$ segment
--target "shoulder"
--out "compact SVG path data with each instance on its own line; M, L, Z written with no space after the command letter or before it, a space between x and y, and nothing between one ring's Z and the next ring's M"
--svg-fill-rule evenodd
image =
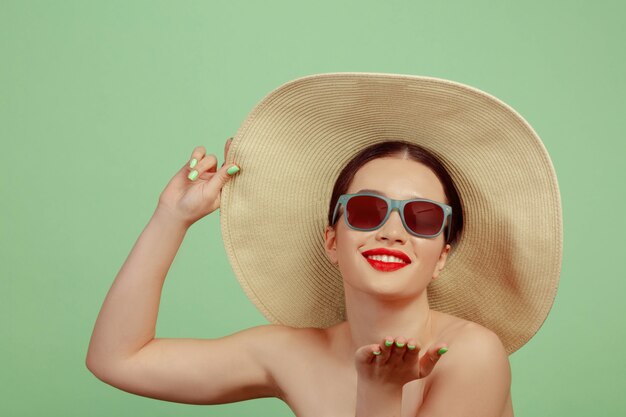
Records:
M508 358L505 348L497 334L491 330L479 324L468 321L464 321L455 338L455 344L462 345L463 350L474 355L481 357L491 356L493 357Z
M276 352L281 350L281 347L288 347L293 348L309 344L323 340L326 336L322 329L312 328L296 328L285 325L275 324L267 324L248 329L255 341L253 349L258 355L265 356L269 355L273 360Z
M433 342L444 342L448 343L450 348L454 345L460 345L464 352L474 351L483 352L489 352L499 356L503 355L508 358L505 348L497 334L491 330L477 323L456 317L448 314L437 312L437 323L436 340Z
M450 320L448 325L441 333L437 342L448 342L449 350L436 367L442 371L458 373L464 370L490 369L502 373L510 372L508 356L505 348L497 334L491 330L477 323L454 317Z
M322 329L312 328L296 328L284 325L271 324L258 326L250 329L254 334L250 340L255 340L249 347L251 354L256 362L260 364L273 382L276 397L285 399L287 395L286 389L297 383L309 370L310 362L302 359L321 353L327 345L327 335Z
M452 373L459 374L467 374L468 377L480 372L498 379L502 383L506 382L508 384L510 380L510 366L507 352L499 337L493 331L474 323L465 325L463 330L459 332L454 342L454 346L449 347L451 352L453 348L456 354L448 356L450 365L447 370Z
M250 341L253 341L250 346L250 350L257 360L261 363L270 371L274 372L284 364L287 363L291 355L296 355L306 350L313 349L317 347L322 346L326 343L327 336L323 329L311 328L298 328L277 324L269 324L255 327L247 330L250 334Z
M310 342L313 339L325 338L326 334L325 329L306 327L305 328L291 327L287 325L272 324L270 325L262 326L267 328L268 333L278 337L287 339L295 342L299 340Z
M431 374L425 397L429 409L447 412L454 415L499 415L510 392L511 378L510 365L507 352L497 334L483 326L466 320L457 319L440 335L441 339L434 342L448 342L449 351L439 359ZM449 398L458 398L454 405L449 404Z

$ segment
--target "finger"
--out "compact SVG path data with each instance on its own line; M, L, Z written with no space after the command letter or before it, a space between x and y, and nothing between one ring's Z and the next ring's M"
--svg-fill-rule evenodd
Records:
M188 177L191 181L195 181L198 177L202 177L202 175L206 172L214 173L216 169L217 163L217 159L214 154L207 155L198 162L194 169L190 171Z
M407 342L406 349L407 347L405 354L403 358L404 362L411 363L417 363L419 357L419 353L422 348L416 343L415 339L411 338Z
M394 337L390 336L386 336L383 340L381 344L380 343L381 348L380 363L384 364L388 361L393 351L395 341Z
M201 164L202 168L207 168L203 171L208 172L215 173L217 169L217 162L218 164L217 156L213 154L212 154L205 156L202 161L200 161L199 165Z
M443 344L439 344L434 347L428 350L422 357L419 361L420 371L420 378L427 376L430 374L436 364L447 350L447 345Z
M196 146L192 152L190 160L188 165L190 169L194 169L197 165L198 162L205 156L206 152L206 151L205 147L201 146Z
M221 190L224 185L235 175L240 171L238 165L230 163L232 164L227 164L221 167L214 175L211 181L216 181L216 186Z
M391 363L398 363L402 362L406 351L406 346L407 342L406 338L400 336L395 338L394 343L393 349L388 362Z
M371 363L379 357L381 350L381 346L377 344L373 344L371 345L367 345L360 348L356 350L355 356L355 360L356 364L362 363L366 364Z

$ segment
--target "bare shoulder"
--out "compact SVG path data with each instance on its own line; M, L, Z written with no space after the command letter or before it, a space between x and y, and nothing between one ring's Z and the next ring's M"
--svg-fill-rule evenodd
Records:
M442 413L459 416L475 415L500 417L510 397L511 373L507 352L497 334L481 325L445 314L440 322L446 323L440 327L439 341L447 341L449 348L448 352L440 358L430 376L426 390L420 416L438 415ZM450 402L450 398L456 398L455 402Z
M277 397L285 398L285 386L293 383L293 378L298 377L298 373L293 371L298 367L309 363L301 359L315 355L323 355L328 346L329 337L325 329L311 328L297 328L284 325L274 324L255 327L253 354L255 358L270 374L276 385Z
M456 354L447 356L449 365L447 370L452 371L452 365L465 365L459 369L455 367L454 372L462 372L463 369L472 370L481 369L485 371L489 370L495 373L502 374L509 372L509 365L508 356L504 347L499 337L492 331L476 323L469 322L462 326L454 337L453 342L449 349L451 352L453 348Z
M262 396L272 396L285 400L287 390L293 377L295 365L302 362L303 355L307 356L307 351L323 348L326 338L325 330L314 328L298 328L280 324L265 324L243 330L228 337L232 339L231 344L233 353L238 349L234 346L245 346L245 350L250 354L248 362L239 362L241 366L257 367L263 370L266 376L266 386L268 387ZM253 398L261 396L256 394L252 395L246 394L247 398Z
M249 339L254 341L251 347L253 353L260 363L263 363L268 370L272 371L276 366L282 363L281 358L287 359L285 356L291 351L305 349L309 346L313 346L321 343L326 338L325 333L321 329L311 328L298 328L277 324L270 324L258 326L244 331L249 333Z
M506 350L497 334L491 330L479 324L447 314L439 313L437 330L434 342L447 342L449 351L439 361L432 374L432 382L440 378L446 378L466 372L470 373L480 369L484 371L488 370L499 375L501 379L510 379L510 366Z
M436 342L447 342L451 350L453 346L459 345L462 351L468 354L474 350L482 352L486 350L493 354L503 355L508 358L506 351L500 339L495 332L477 323L470 321L444 313L437 312L437 328L435 334Z
M277 324L268 324L253 328L255 333L254 337L260 341L256 343L255 348L256 353L261 357L265 357L269 359L272 364L277 354L284 354L282 347L290 349L301 348L322 343L327 340L328 336L324 329L312 328L298 328Z

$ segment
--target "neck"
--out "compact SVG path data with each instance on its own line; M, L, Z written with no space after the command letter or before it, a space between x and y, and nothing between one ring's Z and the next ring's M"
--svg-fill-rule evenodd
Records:
M394 337L414 338L419 346L424 347L432 340L432 313L429 307L426 289L419 297L397 300L383 300L379 297L355 289L345 284L345 291L347 322L345 327L352 352L365 345L377 343L382 343L385 337Z

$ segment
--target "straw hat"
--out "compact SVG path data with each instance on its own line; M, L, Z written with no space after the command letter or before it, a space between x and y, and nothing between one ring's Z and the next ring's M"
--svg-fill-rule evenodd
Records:
M362 148L386 140L402 140L416 143L436 155L451 175L460 197L464 216L464 230L448 258L444 271L427 287L430 308L484 325L499 335L509 354L520 348L538 331L552 306L557 291L562 257L562 224L560 196L555 172L545 147L530 125L511 107L483 91L451 81L429 77L372 73L332 73L307 76L279 86L256 105L233 138L227 158L242 167L242 174L234 177L223 187L221 201L221 229L227 255L243 290L270 322L297 327L328 327L345 319L343 284L339 270L327 259L324 249L324 231L332 188L342 167Z

